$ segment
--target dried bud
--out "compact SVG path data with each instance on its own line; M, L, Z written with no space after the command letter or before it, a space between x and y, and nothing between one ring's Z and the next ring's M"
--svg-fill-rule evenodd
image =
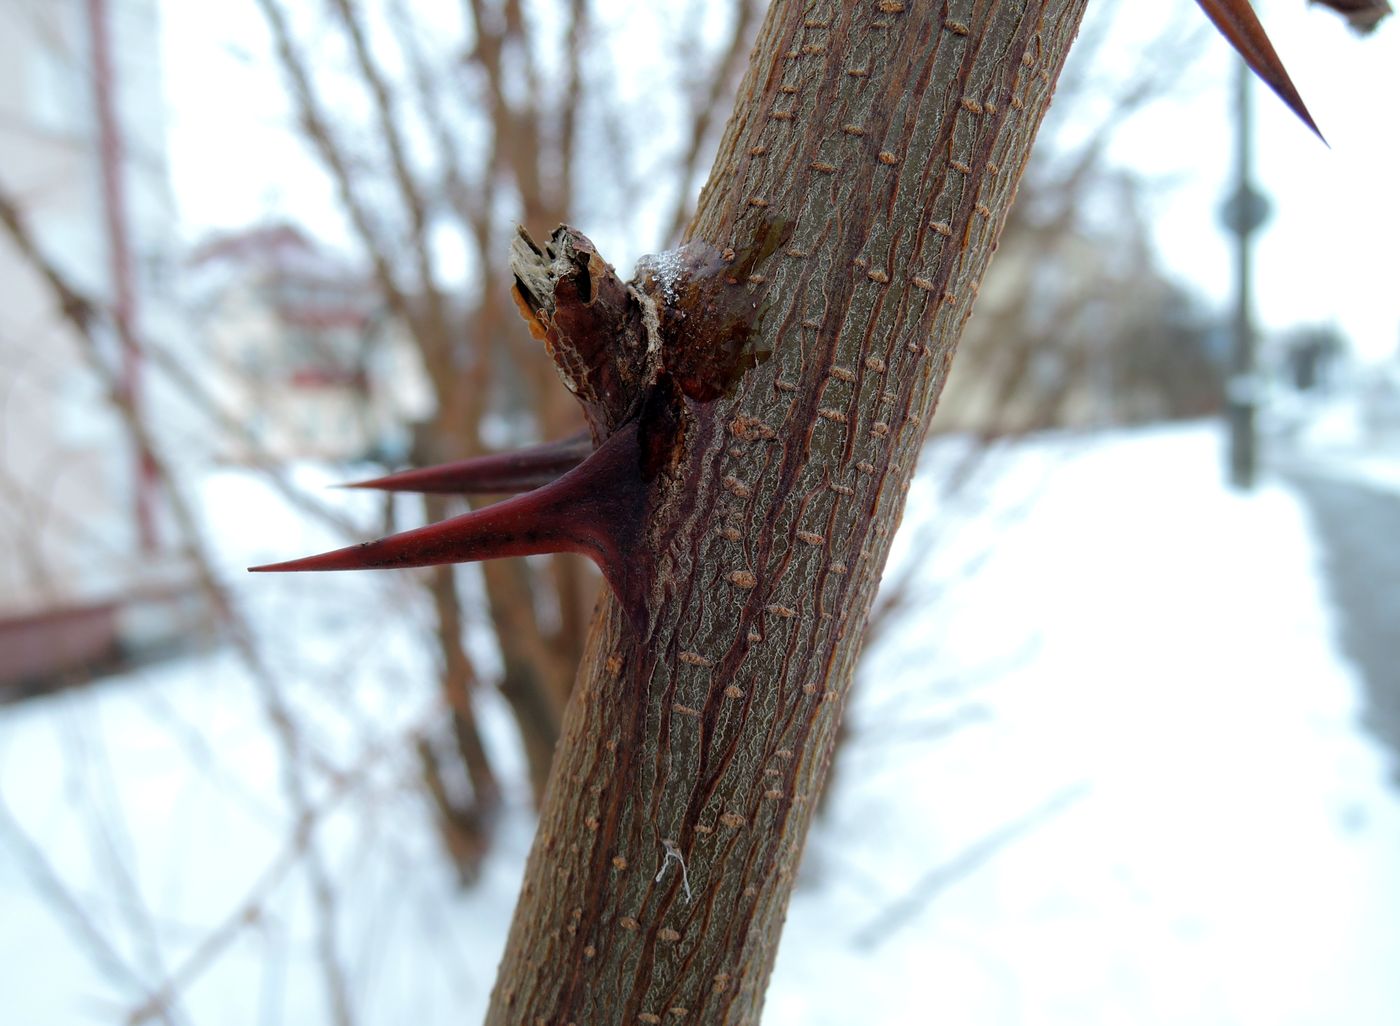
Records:
M654 336L655 314L651 300L625 284L580 231L561 225L542 248L521 228L512 244L511 265L515 280L513 295L534 336L542 340L564 383L580 402L598 444L637 410L644 392L654 379L657 350Z
M1391 4L1385 0L1312 0L1312 2L1328 7L1345 17L1352 28L1360 34L1370 34L1384 18L1394 12Z

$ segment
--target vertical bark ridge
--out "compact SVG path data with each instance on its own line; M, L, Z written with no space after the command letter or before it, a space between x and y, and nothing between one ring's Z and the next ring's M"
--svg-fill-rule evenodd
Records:
M826 769L865 623L929 417L1083 7L1083 0L780 3L771 8L688 237L726 255L737 273L727 295L747 301L758 363L713 402L687 401L684 449L649 538L657 565L651 624L641 637L632 633L609 596L590 634L488 1021L494 1023L752 1023L758 1019L800 851ZM682 853L695 899L686 901L678 865L665 859L666 841Z

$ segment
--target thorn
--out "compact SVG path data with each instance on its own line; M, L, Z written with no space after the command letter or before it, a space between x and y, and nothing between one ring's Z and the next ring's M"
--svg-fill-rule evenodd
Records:
M1326 146L1326 141L1306 107L1248 0L1196 0L1201 8L1258 77L1267 84Z
M588 457L564 475L537 489L457 517L378 540L299 559L249 568L251 572L285 572L407 568L558 552L576 552L590 557L600 568L637 630L645 629L645 570L641 564L639 540L649 489L643 475L638 422L634 420L622 426Z
M585 431L564 439L511 452L494 454L430 467L412 469L369 480L345 484L340 487L439 494L517 493L543 487L576 467L594 451L590 434Z

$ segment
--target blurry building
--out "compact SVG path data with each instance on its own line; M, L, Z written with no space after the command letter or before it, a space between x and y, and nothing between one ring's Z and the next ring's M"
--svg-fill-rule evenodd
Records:
M199 325L209 385L244 431L223 439L221 457L236 462L303 459L342 460L373 458L400 459L408 445L408 423L430 412L430 390L411 341L388 310L370 275L320 246L293 225L275 224L220 236L196 248L187 261L192 315Z
M173 538L162 520L159 483L137 454L85 349L56 307L50 290L6 237L0 236L0 545L0 698L164 646L187 635L198 608L188 601L188 575L171 552ZM0 0L0 186L21 206L27 225L45 254L74 285L111 312L96 321L101 360L138 404L144 402L142 359L132 341L168 329L173 209L167 184L156 0Z
M1000 436L1054 428L1076 429L1199 417L1215 414L1223 400L1223 358L1213 342L1210 321L1192 295L1161 273L1144 227L1126 214L1094 228L1054 217L1038 223L1034 212L1019 205L1012 210L996 256L981 286L975 312L964 335L931 429Z

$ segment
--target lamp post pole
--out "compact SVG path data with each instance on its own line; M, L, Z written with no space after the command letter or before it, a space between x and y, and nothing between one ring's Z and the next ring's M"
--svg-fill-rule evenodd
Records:
M1229 479L1232 487L1247 491L1254 486L1257 468L1256 414L1259 395L1258 377L1255 364L1256 338L1253 314L1252 269L1252 236L1267 220L1269 209L1267 198L1256 189L1252 180L1253 146L1251 74L1243 61L1237 61L1234 99L1236 136L1234 188L1221 213L1225 226L1235 237L1235 304L1232 329L1232 350L1227 398L1229 435Z

